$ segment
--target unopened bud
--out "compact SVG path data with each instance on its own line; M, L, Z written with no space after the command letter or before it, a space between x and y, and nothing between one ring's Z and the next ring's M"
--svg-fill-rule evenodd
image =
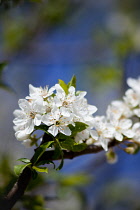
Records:
M115 152L111 149L106 153L106 157L107 161L109 164L113 164L117 162L118 158Z
M129 154L136 154L138 152L139 148L140 147L136 144L131 144L129 145L128 146L128 147L124 149L125 152Z

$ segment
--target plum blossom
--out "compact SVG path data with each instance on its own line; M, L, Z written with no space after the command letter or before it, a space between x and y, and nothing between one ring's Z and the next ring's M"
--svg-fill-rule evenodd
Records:
M61 133L67 136L71 136L76 142L80 143L84 142L89 145L90 144L99 145L103 147L106 152L108 149L108 143L115 139L118 141L123 141L125 137L129 138L133 138L135 142L140 142L140 123L135 123L133 117L139 120L140 116L140 77L137 79L130 78L126 81L130 87L125 93L125 95L122 100L112 101L108 107L106 112L106 116L98 116L94 117L93 114L97 111L97 107L93 105L90 105L85 97L87 93L84 91L76 91L74 86L66 86L63 88L60 84L56 84L49 89L48 86L44 87L35 87L30 84L29 87L29 96L25 97L25 99L20 99L18 103L20 109L17 109L14 111L15 119L13 120L14 124L15 135L18 141L22 141L23 144L28 147L34 144L32 134L35 130L36 126L46 125L47 131L49 133L55 137L60 133ZM75 136L71 135L72 133L73 135L70 124L75 126L76 122L86 123L87 127L86 129L80 132L76 132ZM37 140L40 138L36 138L36 142Z
M52 134L55 137L58 133L59 132L60 132L68 136L72 135L71 134L71 131L69 127L67 126L70 124L72 124L72 115L64 108L57 109L57 107L55 107L51 112L47 114L42 117L42 122L48 126L51 126L48 128L48 132Z
M37 99L41 98L45 99L52 95L55 89L55 88L54 86L49 89L48 86L44 87L45 88L39 87L34 87L33 85L29 84L29 96L26 97L26 99L33 100L39 100Z
M114 135L114 136L116 140L121 141L123 140L123 135L129 138L132 138L134 135L134 133L131 128L132 124L132 121L129 119L120 119L122 120L117 120L111 121L111 123L114 127L115 128Z
M13 121L15 125L21 127L21 130L25 130L26 134L29 134L33 132L35 124L37 126L39 126L41 123L42 115L45 111L44 107L40 105L33 101L34 102L30 102L25 99L20 99L18 103L19 103L20 110L18 109L14 111L14 114L16 118ZM20 128L19 131L20 133Z
M134 133L133 140L139 143L140 145L140 123L138 122L134 124L132 128L132 129Z
M140 95L140 77L137 78L139 79L129 78L128 77L127 82L128 86L132 88L136 93Z
M123 96L124 100L128 106L128 107L133 108L134 108L140 104L140 95L137 94L134 90L130 89L129 88L126 92L124 98Z
M95 130L94 135L93 133L91 138L99 140L94 144L101 145L104 149L106 152L108 149L108 144L111 140L112 139L113 139L114 132L115 130L113 126L109 123L107 121L105 117L106 116L97 116L96 118L95 116L94 122Z

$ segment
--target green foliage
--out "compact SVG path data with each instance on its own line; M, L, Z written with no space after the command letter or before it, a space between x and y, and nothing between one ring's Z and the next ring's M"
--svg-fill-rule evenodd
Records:
M59 80L59 85L62 87L66 94L67 96L69 87L74 86L76 89L76 76L73 76L68 84L67 84L62 80L59 79L58 82Z
M64 149L69 150L75 152L79 152L85 149L86 149L87 145L88 144L83 143L79 143L81 144L75 142L74 139L70 138L66 138L66 140L60 141L60 144L63 150Z
M14 167L14 171L17 176L19 176L26 167L31 165L31 163L28 163L24 165L23 164L19 165L15 165Z
M59 85L62 87L66 94L67 96L68 92L68 87L66 83L62 80L59 79L58 82L59 80Z
M70 128L72 132L71 136L74 137L77 133L82 131L86 129L88 126L88 125L82 122L75 122L75 126L71 125L69 125L69 129Z
M16 161L20 161L24 163L30 163L30 160L26 158L21 158Z
M54 159L60 158L61 156L61 161L59 165L56 169L56 170L60 170L63 166L64 162L63 157L63 153L61 145L58 139L55 139L55 144L54 145L55 149L54 154Z
M43 172L48 173L48 168L46 167L41 167L33 166L32 168L38 172Z
M41 157L48 147L50 147L53 142L54 141L50 141L48 142L47 142L43 144L37 148L33 157L32 160L33 165L37 165L36 164L40 157Z
M83 143L78 144L80 143L75 144L77 143L75 143L72 150L74 152L80 152L86 149L87 148L87 144Z
M76 89L76 78L75 74L67 85L69 89L70 86L74 86Z

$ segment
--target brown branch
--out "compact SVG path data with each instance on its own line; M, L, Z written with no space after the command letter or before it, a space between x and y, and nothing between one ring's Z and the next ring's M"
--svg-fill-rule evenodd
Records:
M64 158L65 159L72 159L79 156L87 154L92 154L97 153L104 150L103 149L101 146L92 145L88 145L86 149L80 152L74 152L66 150L63 150ZM52 161L61 159L61 155L58 159L58 156L56 159L54 156L54 150L50 150L48 151L47 151L42 155L38 161L39 162L45 160L50 160ZM113 140L113 142L112 140L108 146L109 148L112 147L116 146L116 145L120 144L120 142L115 140Z
M31 179L31 172L30 168L26 167L20 175L17 181L14 185L10 191L7 195L7 196L2 199L0 203L0 208L2 208L4 210L11 210L11 209L14 205L23 195Z
M4 197L0 204L0 208L1 206L3 210L11 210L11 209L14 205L23 195L31 179L31 169L27 167L26 167L20 175L17 181L12 188L6 197ZM103 151L103 149L101 146L89 145L86 149L80 152L75 152L63 150L64 158L65 159L72 159L78 156L84 155L86 154L97 153L101 151ZM50 150L48 151L47 151L42 155L38 161L39 162L43 160L58 160L62 157L54 158L54 150ZM113 147L120 143L119 141L112 140L114 141L110 142L109 147Z

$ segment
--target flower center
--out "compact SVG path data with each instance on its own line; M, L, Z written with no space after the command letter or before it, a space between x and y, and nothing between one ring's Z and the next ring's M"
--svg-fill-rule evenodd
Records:
M60 121L56 121L56 126L59 126L60 125Z
M30 112L30 116L29 114L30 118L34 119L36 114L35 112Z
M64 101L63 104L63 106L68 106L69 103L66 101Z

